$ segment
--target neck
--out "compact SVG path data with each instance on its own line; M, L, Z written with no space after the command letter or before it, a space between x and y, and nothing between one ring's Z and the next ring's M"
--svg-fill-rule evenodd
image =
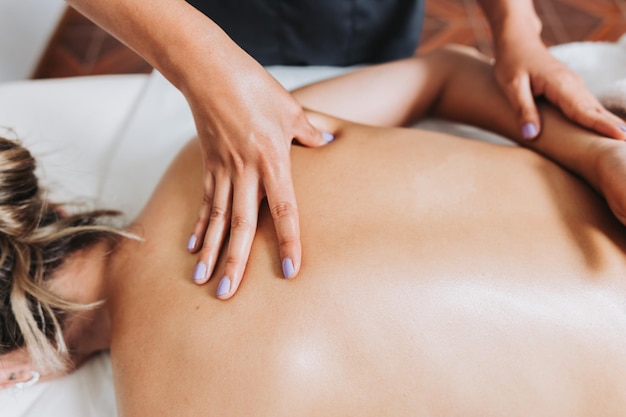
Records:
M106 277L109 254L111 250L109 241L103 240L84 249L71 254L54 274L50 281L50 291L66 301L88 307L81 310L67 312L63 320L63 338L69 354L69 372L77 368L96 353L109 348L110 344L110 323L107 305L104 301L107 294Z
M105 301L107 294L107 279L106 279L109 256L111 250L108 242L101 242L74 254L68 260L67 268L58 289L57 294L72 302L85 305L93 305L93 307L87 310L69 313L65 321L63 333L73 363L77 366L81 364L90 356L97 352L108 349L110 345L110 322L108 309Z

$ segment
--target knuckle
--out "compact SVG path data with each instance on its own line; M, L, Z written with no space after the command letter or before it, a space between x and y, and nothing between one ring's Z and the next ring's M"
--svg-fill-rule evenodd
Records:
M291 142L291 138L285 142L283 139L284 135L282 132L274 136L271 136L263 134L255 136L255 145L251 153L252 154L250 161L254 166L257 171L269 168L275 168L283 163L288 157L289 145Z
M251 221L247 218L244 216L239 215L237 216L233 216L231 220L231 229L237 231L247 231L252 229L253 227L252 221Z
M294 205L289 202L285 201L280 201L275 203L274 203L270 209L272 217L277 220L291 215L295 213L295 209Z
M551 89L560 94L569 95L573 93L581 90L581 86L582 82L580 78L575 74L568 71L560 71L556 76L551 78L549 82Z
M281 236L277 239L279 240L278 242L279 248L283 250L293 246L293 245L298 243L298 241L295 237L289 236Z
M298 102L294 100L290 100L286 106L285 107L285 111L288 117L292 118L293 119L297 119L304 116L304 112L302 108Z
M553 86L555 90L559 92L563 92L568 90L568 86L571 80L569 80L565 77L560 77L553 81Z
M239 257L232 254L228 254L226 257L225 262L225 269L227 270L231 270L235 269L240 262L240 258ZM230 275L232 279L234 274L231 272L232 273L228 273L225 275Z
M261 152L267 145L272 143L275 135L271 133L272 129L266 130L268 129L264 129L253 133L252 132L249 138L249 145L254 151Z
M211 272L210 268L212 267L209 262L214 253L214 248L212 247L203 247L201 251L198 254L198 258L204 262L207 266L208 270L207 275Z
M226 210L220 207L213 206L210 212L209 219L214 222L217 221L224 221L224 220L226 216Z
M272 188L271 185L282 187L289 186L289 182L290 176L291 171L286 171L282 163L276 163L276 161L269 161L268 163L263 165L261 173L262 177L262 185L266 188Z
M265 172L272 172L277 169L280 164L281 163L277 163L282 159L279 154L275 148L271 148L266 151L259 154L259 159L260 169Z

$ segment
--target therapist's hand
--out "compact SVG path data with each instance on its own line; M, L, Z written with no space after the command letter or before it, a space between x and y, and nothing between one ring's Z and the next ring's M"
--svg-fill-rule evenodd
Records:
M521 133L524 138L531 140L539 135L541 128L541 121L533 98L543 96L562 111L570 120L602 135L618 139L626 139L626 127L623 121L605 109L587 89L580 78L568 68L557 60L547 49L538 36L535 38L517 34L509 40L500 38L496 52L495 74L498 84L517 114Z
M202 81L197 80L183 91L191 107L202 146L205 167L204 184L204 196L196 225L187 248L192 252L199 252L199 260L194 272L194 281L202 285L211 277L223 244L229 234L228 246L225 250L225 265L223 271L219 271L218 298L227 299L234 295L242 279L256 231L260 202L266 196L278 239L281 268L285 278L292 278L298 273L301 262L301 248L298 211L291 175L290 146L294 139L307 146L326 145L331 138L321 133L311 125L297 101L258 63L242 52L225 57L224 71L213 68Z

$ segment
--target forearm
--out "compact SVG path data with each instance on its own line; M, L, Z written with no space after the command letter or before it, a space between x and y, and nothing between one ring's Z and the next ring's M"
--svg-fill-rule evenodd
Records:
M223 57L229 49L238 48L220 28L207 17L183 0L66 0L71 5L135 51L154 67L164 74L174 85L181 89L188 85L193 85L194 80L203 79L208 83L212 77L217 77ZM206 67L215 68L215 72L207 73Z
M426 114L443 87L444 75L439 67L441 63L430 55L427 55L364 68L344 75L319 82L300 88L292 92L295 98L306 108L358 123L380 126L398 126L409 125Z

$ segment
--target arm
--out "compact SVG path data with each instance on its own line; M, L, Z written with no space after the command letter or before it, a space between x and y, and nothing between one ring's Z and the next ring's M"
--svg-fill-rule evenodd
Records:
M571 120L606 136L626 140L626 126L605 109L592 95L577 76L552 56L546 48L540 37L542 25L534 9L532 0L478 0L490 24L494 38L496 63L494 69L498 83L516 114L518 128L525 139L534 139L542 129L541 119L533 97L544 96L557 107Z
M622 142L597 135L568 121L559 111L548 105L540 105L541 114L544 119L544 128L536 141L526 141L517 127L517 116L496 83L491 66L486 58L470 48L462 47L447 47L428 55L371 67L302 88L292 93L307 107L360 123L392 126L397 125L407 125L428 114L473 125L496 132L546 156L583 178L605 197L622 223L626 223L626 194L619 185L626 179L626 145Z
M536 140L531 142L524 139L517 128L516 115L507 103L507 99L498 87L488 62L477 54L463 50L448 49L442 52L440 58L449 67L441 72L448 74L439 96L431 110L434 115L474 125L496 132L540 153L556 162L585 180L605 198L614 214L622 223L626 225L626 193L623 184L626 179L626 146L624 142L601 136L571 122L556 108L546 103L539 104L538 108L544 121L544 127ZM464 71L456 71L461 66Z
M196 225L187 248L193 252L201 250L194 278L198 284L205 283L213 273L220 248L229 232L230 237L227 253L227 262L222 275L228 284L221 287L220 298L230 298L237 289L244 271L255 232L260 200L266 196L273 215L285 277L290 278L298 273L301 257L298 214L291 176L289 152L291 142L295 138L305 145L319 146L327 143L321 133L311 126L298 103L253 59L240 48L212 21L183 0L68 0L69 3L139 53L185 95L193 114L203 150L205 169L205 194Z
M406 126L425 116L442 90L447 77L443 72L445 61L438 58L439 53L435 52L427 55L362 68L349 73L305 86L293 91L292 95L301 103L303 107L356 123L380 126Z

